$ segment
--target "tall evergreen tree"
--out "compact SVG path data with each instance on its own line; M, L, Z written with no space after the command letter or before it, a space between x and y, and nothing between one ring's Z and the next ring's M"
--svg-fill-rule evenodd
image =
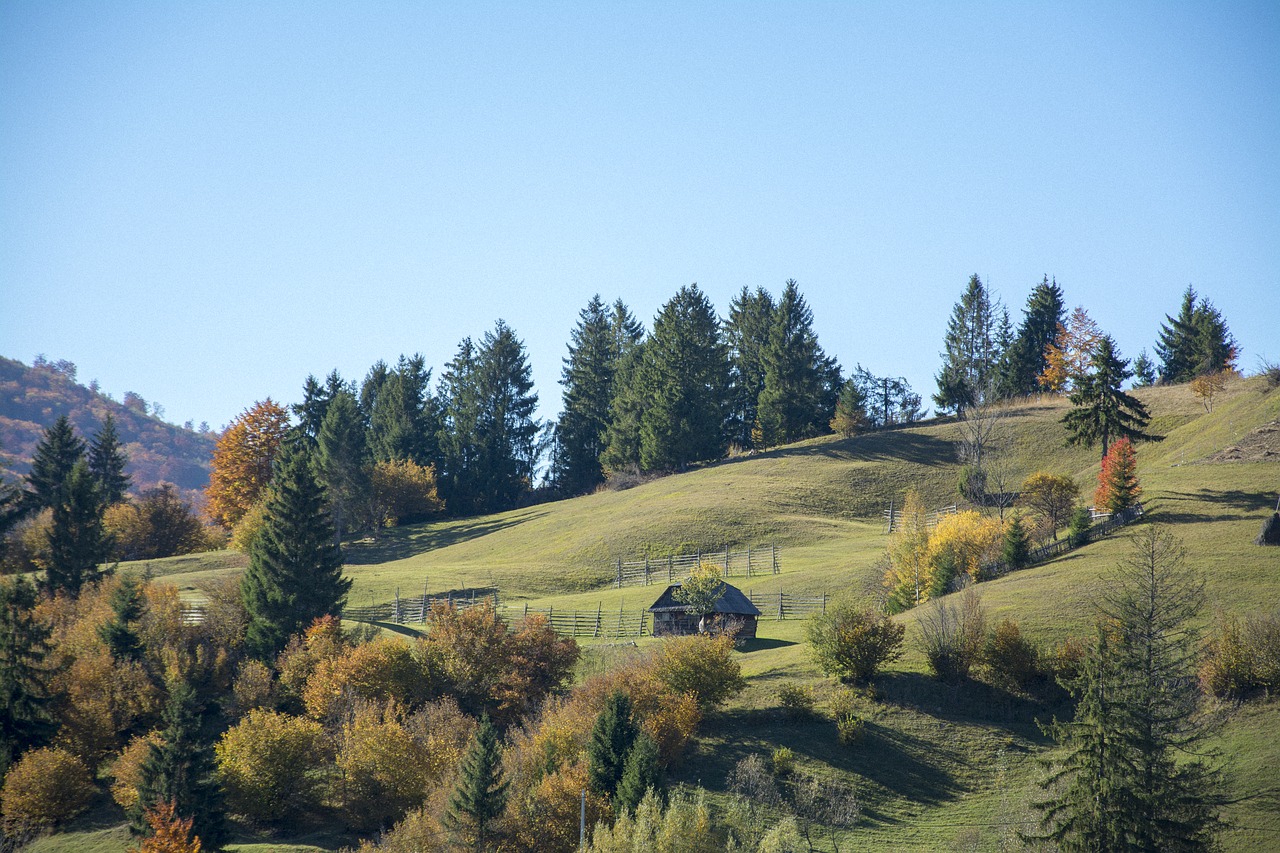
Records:
M401 356L394 370L388 373L377 392L370 415L368 446L376 461L408 460L423 466L438 464L440 455L438 442L439 420L436 401L430 393L429 385L431 373L421 355L416 354L411 358Z
M454 514L463 515L477 512L482 502L476 478L478 434L482 402L478 395L478 354L471 337L466 337L460 343L456 355L445 367L438 392L442 413L442 424L440 432L441 463L438 469L438 484L447 506Z
M636 377L639 392L648 399L640 415L640 466L647 470L684 469L690 462L717 458L724 452L729 376L728 354L721 337L719 321L709 301L695 284L683 288L661 308L645 347L643 362Z
M851 378L844 383L841 389L833 416L829 423L830 430L846 437L852 436L870 425L867 408L867 398L860 385Z
M122 501L131 483L131 478L125 472L128 458L120 442L113 415L107 413L100 428L91 440L88 452L88 463L90 471L97 482L104 507Z
M729 438L744 448L753 446L753 434L757 421L757 412L760 396L764 390L766 368L764 355L774 323L775 304L771 295L763 287L751 292L745 287L731 302L728 320L724 325L725 339L730 353L730 395Z
M580 313L578 325L572 330L568 357L564 361L561 384L564 388L563 409L556 430L556 461L551 475L556 485L565 494L579 494L590 490L605 479L601 463L610 417L610 408L615 392L615 377L620 361L641 339L643 332L621 300L616 302L611 313L597 293Z
M943 366L937 377L939 392L932 397L939 409L962 413L964 409L981 401L995 392L996 371L1001 357L999 346L1000 306L992 301L978 275L973 274L960 301L954 306L944 341Z
M75 433L68 418L63 414L46 430L33 455L32 467L27 477L30 503L38 508L53 507L67 478L76 464L85 459L86 445Z
M337 394L342 392L355 393L342 379L336 368L328 376L322 385L314 376L309 374L304 384L302 403L290 405L291 411L298 419L297 431L314 446L329 405Z
M72 468L53 505L52 522L48 536L48 563L45 569L45 587L51 594L63 590L77 597L83 586L99 578L98 566L110 555L111 541L103 526L104 507L98 486L85 461L81 460Z
M532 373L523 344L503 321L499 320L492 332L487 332L481 342L475 374L477 384L474 393L480 404L476 435L476 492L481 498L478 509L482 512L494 512L514 507L520 497L531 489L542 447L539 442L541 424L533 417L539 397L533 391Z
M184 819L192 819L192 832L201 839L203 850L219 851L227 836L221 789L214 774L213 749L203 734L200 706L194 690L189 684L180 681L171 685L169 698L164 715L164 728L158 743L152 743L148 754L141 765L137 804L130 814L133 830L140 835L151 831L145 817L146 810L166 802L174 803L176 815Z
M111 598L112 618L99 626L98 634L116 661L137 661L141 659L143 647L135 626L145 612L145 603L142 593L142 586L136 575L126 574L121 577L119 586L113 593Z
M642 341L620 359L614 381L614 391L609 410L609 422L604 437L604 449L600 460L603 471L611 473L640 465L640 422L648 401L643 384L647 342Z
M482 851L488 848L493 839L493 825L505 809L509 782L502 780L502 750L495 729L486 714L482 719L462 764L457 784L449 801L443 823L467 849Z
M615 805L619 813L635 811L650 789L660 796L665 793L660 762L660 755L657 745L649 735L643 732L639 732L632 747L627 755L622 775L617 787Z
M0 775L5 772L14 757L32 747L41 745L56 729L50 710L50 680L53 673L47 662L51 627L35 617L34 611L37 601L36 589L25 578L0 578Z
M370 499L370 456L366 441L366 434L355 396L348 388L336 392L328 405L317 435L314 459L317 477L327 494L333 516L336 540L340 542L344 534L359 527Z
M761 354L764 367L764 383L758 399L757 420L761 442L765 447L786 443L822 433L826 430L833 413L841 382L839 367L820 347L812 327L813 316L794 279L788 281L774 311L766 345Z
M1042 282L1035 287L1028 298L1023 317L1012 343L1006 351L999 384L1001 396L1018 396L1032 394L1043 390L1038 379L1047 366L1045 352L1050 345L1058 343L1060 328L1065 325L1066 316L1063 292L1056 282L1045 276Z
M1110 337L1104 335L1092 355L1090 373L1078 379L1076 389L1069 397L1074 407L1061 419L1069 433L1067 444L1091 447L1100 443L1102 458L1106 457L1111 441L1120 438L1155 441L1161 438L1143 432L1150 419L1147 409L1139 400L1121 390L1123 382L1132 376L1127 361L1119 356Z
M377 398L390 373L390 369L384 360L379 359L369 370L360 386L359 401L361 414L366 426L370 425L373 410L376 404Z
M1159 377L1161 384L1172 384L1190 381L1198 376L1233 368L1238 348L1220 313L1208 300L1198 297L1190 284L1184 293L1177 318L1166 316L1167 323L1162 325L1155 348L1162 363Z
M635 743L639 731L632 718L631 701L623 690L615 690L608 698L593 727L588 746L588 782L591 788L599 793L610 797L614 795L623 776L627 759Z
M313 474L308 452L300 442L289 443L283 448L276 462L277 469L267 493L262 526L250 549L250 563L242 578L241 593L248 617L246 645L260 659L269 660L282 650L290 637L308 627L318 617L341 614L352 580L342 577L342 553L336 542L325 492Z

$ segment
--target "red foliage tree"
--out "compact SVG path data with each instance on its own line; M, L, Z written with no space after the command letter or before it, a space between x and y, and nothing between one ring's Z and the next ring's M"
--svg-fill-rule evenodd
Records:
M1095 507L1115 513L1128 509L1137 503L1141 493L1136 471L1136 454L1129 439L1125 438L1112 444L1103 460L1097 489L1094 496Z

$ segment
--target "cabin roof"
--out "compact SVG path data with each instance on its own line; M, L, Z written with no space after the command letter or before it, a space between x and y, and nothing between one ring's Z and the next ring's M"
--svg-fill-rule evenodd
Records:
M712 612L728 614L760 616L762 612L739 589L727 583L723 583L723 588L719 597L716 601ZM672 593L681 588L682 583L676 583L669 586L655 602L648 608L648 612L688 612L688 606L675 600Z

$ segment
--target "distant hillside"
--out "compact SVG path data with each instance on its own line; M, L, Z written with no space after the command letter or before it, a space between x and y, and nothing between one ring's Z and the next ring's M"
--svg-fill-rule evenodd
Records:
M129 457L128 469L135 490L151 487L163 481L172 483L185 492L201 491L207 485L209 466L216 438L212 432L199 432L172 425L141 411L146 405L137 397L132 408L73 381L74 371L62 363L30 367L19 361L0 356L0 468L19 474L27 473L35 449L46 428L65 413L79 433L87 439L97 431L107 412L112 414Z

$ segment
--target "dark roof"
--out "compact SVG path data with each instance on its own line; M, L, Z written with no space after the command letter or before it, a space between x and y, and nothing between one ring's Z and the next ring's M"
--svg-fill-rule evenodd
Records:
M730 614L760 616L761 612L739 589L727 583L723 583L723 589L713 608L713 612ZM647 611L651 612L688 611L688 606L675 600L673 596L674 591L681 588L682 584L678 583L669 586Z

